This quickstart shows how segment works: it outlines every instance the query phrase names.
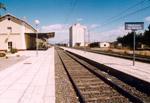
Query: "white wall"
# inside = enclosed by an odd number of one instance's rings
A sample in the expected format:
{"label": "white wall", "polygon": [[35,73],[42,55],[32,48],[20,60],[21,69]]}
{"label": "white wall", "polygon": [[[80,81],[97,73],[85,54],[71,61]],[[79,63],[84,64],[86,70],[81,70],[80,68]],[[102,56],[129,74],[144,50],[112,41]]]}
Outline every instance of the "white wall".
{"label": "white wall", "polygon": [[[24,24],[20,24],[13,21],[9,20],[7,18],[5,19],[4,20],[0,22],[0,50],[7,50],[8,48],[8,42],[12,42],[14,44],[12,45],[14,48],[21,49],[26,49],[25,38],[25,33],[29,33],[29,32],[31,33],[36,32],[32,30],[34,29],[29,29],[31,28],[25,26]],[[10,34],[10,29],[9,31],[7,27],[11,27],[12,28],[12,32]],[[9,41],[5,42],[7,38],[9,39],[7,40]],[[10,18],[12,19],[11,16]]]}
{"label": "white wall", "polygon": [[106,47],[110,47],[110,43],[106,42],[101,42],[103,43],[99,43],[100,48]]}
{"label": "white wall", "polygon": [[75,46],[76,43],[81,43],[81,46],[84,46],[84,39],[85,41],[84,37],[86,30],[85,32],[85,27],[81,25],[78,23],[76,24],[74,24],[70,29],[70,39],[69,37],[71,44],[69,45]]}
{"label": "white wall", "polygon": [[[21,32],[20,34],[21,28],[21,26],[17,23],[14,22],[10,20],[9,22],[8,19],[6,19],[0,22],[0,50],[7,50],[8,47],[8,43],[9,42],[11,41],[12,43],[13,41],[13,45],[11,46],[16,47],[18,47],[16,48],[22,49],[21,36]],[[10,34],[10,29],[9,31],[7,27],[11,27],[12,28],[12,32]],[[9,41],[5,42],[7,38],[9,39],[7,40]]]}

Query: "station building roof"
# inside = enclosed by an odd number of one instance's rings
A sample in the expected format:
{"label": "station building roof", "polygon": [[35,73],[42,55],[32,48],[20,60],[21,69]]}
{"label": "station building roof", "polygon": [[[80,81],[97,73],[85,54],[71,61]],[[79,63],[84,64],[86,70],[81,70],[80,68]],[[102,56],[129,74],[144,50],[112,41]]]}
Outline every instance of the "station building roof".
{"label": "station building roof", "polygon": [[49,32],[47,33],[26,33],[24,34],[28,35],[32,37],[35,37],[36,39],[36,34],[38,34],[38,38],[47,38],[45,39],[53,38],[55,36],[55,32]]}
{"label": "station building roof", "polygon": [[36,29],[31,25],[24,20],[20,19],[16,17],[11,14],[9,14],[9,13],[5,15],[0,17],[0,22],[6,19],[9,19],[14,22],[19,24],[23,24],[28,27],[34,31],[36,31]]}

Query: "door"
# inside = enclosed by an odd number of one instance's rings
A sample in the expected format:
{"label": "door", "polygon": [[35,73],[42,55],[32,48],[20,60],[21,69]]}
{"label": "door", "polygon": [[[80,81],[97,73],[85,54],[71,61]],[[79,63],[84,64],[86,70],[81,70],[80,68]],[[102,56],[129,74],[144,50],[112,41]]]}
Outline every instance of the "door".
{"label": "door", "polygon": [[8,51],[11,51],[12,47],[12,42],[8,42]]}

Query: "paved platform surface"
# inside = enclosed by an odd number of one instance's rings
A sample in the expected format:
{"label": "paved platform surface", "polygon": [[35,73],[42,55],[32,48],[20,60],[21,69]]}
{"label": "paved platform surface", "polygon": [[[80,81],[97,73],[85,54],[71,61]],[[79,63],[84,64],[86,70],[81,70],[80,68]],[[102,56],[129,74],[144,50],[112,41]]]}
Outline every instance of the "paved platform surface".
{"label": "paved platform surface", "polygon": [[107,66],[123,72],[133,76],[137,78],[141,79],[150,83],[150,64],[139,62],[135,62],[135,66],[132,65],[132,61],[130,60],[114,57],[104,55],[93,53],[88,52],[74,49],[61,47],[64,49],[74,53],[82,56],[94,61],[98,62]]}
{"label": "paved platform surface", "polygon": [[55,83],[54,64],[54,48],[50,48],[49,50],[45,51],[40,51],[38,56],[36,56],[36,52],[30,51],[32,52],[27,51],[21,52],[20,55],[25,55],[29,57],[29,58],[14,65],[2,71],[0,71],[0,103],[55,103]]}

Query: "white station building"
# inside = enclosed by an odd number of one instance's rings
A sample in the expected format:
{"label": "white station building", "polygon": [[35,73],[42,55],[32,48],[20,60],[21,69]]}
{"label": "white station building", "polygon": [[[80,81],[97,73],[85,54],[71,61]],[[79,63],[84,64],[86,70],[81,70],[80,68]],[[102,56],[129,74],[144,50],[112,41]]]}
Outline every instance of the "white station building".
{"label": "white station building", "polygon": [[[5,15],[1,17],[0,18],[0,50],[5,51],[10,51],[10,49],[15,48],[19,50],[35,49],[36,47],[36,29],[35,29],[29,24],[25,21],[18,18],[12,15],[8,14],[6,15]],[[50,32],[48,33],[38,33],[38,37],[37,41],[38,41],[40,45],[46,45],[48,38],[50,38],[54,37],[54,32]]]}
{"label": "white station building", "polygon": [[84,46],[85,36],[86,31],[86,27],[78,23],[73,25],[69,28],[69,45],[70,47],[79,46]]}

